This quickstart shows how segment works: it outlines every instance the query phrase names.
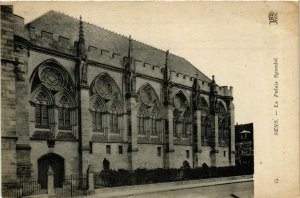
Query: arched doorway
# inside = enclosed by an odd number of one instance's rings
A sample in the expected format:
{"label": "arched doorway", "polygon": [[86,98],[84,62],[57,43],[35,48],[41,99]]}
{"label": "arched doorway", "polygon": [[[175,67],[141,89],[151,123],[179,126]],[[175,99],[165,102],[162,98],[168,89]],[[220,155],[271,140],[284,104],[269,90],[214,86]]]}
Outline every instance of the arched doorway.
{"label": "arched doorway", "polygon": [[62,187],[62,185],[64,178],[64,158],[56,154],[52,153],[47,153],[49,154],[44,155],[38,159],[38,180],[41,186],[41,188],[47,188],[47,174],[49,167],[50,165],[52,169],[54,174],[54,186],[55,188]]}

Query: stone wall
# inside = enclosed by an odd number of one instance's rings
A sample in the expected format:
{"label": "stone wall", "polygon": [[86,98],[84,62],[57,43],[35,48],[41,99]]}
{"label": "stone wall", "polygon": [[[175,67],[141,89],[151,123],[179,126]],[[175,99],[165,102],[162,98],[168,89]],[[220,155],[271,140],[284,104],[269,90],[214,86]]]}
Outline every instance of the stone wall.
{"label": "stone wall", "polygon": [[[163,150],[162,145],[143,144],[138,144],[138,152],[136,153],[137,157],[136,167],[141,168],[152,169],[159,168],[163,168]],[[158,147],[162,148],[161,149],[161,156],[158,155]]]}
{"label": "stone wall", "polygon": [[[65,168],[65,176],[68,176],[73,174],[75,175],[79,173],[79,168],[78,161],[79,163],[78,147],[78,143],[76,142],[56,141],[54,147],[51,151],[52,152],[64,158]],[[31,143],[32,150],[31,151],[32,176],[32,177],[37,179],[38,175],[38,159],[49,152],[48,144],[47,146],[47,141],[32,140]]]}
{"label": "stone wall", "polygon": [[[64,67],[71,77],[74,84],[76,80],[75,74],[76,64],[75,45],[71,44],[68,39],[29,27],[24,26],[24,18],[13,15],[12,7],[1,6],[1,83],[2,87],[1,118],[1,124],[2,146],[2,162],[3,178],[12,180],[17,176],[26,176],[32,172],[32,177],[37,177],[38,166],[37,161],[40,157],[48,153],[49,149],[45,140],[30,140],[31,135],[35,132],[34,113],[30,105],[31,77],[37,67],[43,62],[50,59],[54,59]],[[130,167],[151,169],[164,167],[164,154],[163,146],[159,144],[138,144],[132,153],[128,153],[127,122],[124,122],[124,129],[121,133],[121,139],[112,143],[107,140],[90,143],[93,133],[91,129],[92,122],[90,112],[90,99],[88,87],[86,87],[81,94],[81,104],[75,104],[83,110],[81,122],[84,130],[82,135],[84,151],[81,157],[78,148],[81,144],[76,141],[56,141],[55,146],[51,151],[65,158],[65,175],[76,174],[85,170],[89,164],[93,165],[96,172],[102,170],[102,162],[104,158],[109,159],[111,169],[130,169]],[[124,100],[124,121],[126,118],[127,110],[125,101],[124,64],[124,56],[111,52],[107,53],[103,50],[98,54],[90,50],[87,55],[90,62],[87,73],[89,87],[99,74],[106,73],[113,79],[119,88]],[[142,62],[136,61],[137,74],[136,85],[136,92],[144,84],[149,83],[154,89],[161,103],[163,98],[162,87],[163,71],[161,67]],[[173,153],[173,134],[171,134],[169,160],[170,168],[180,168],[186,159],[193,167],[193,157],[192,146],[174,145]],[[229,150],[226,146],[218,148],[218,153],[214,154],[215,160],[212,164],[211,147],[201,147],[198,156],[198,166],[205,163],[209,166],[213,165],[222,166],[230,165],[229,160]],[[182,90],[191,107],[191,90],[193,82],[193,78],[180,73],[172,72],[172,80],[175,84],[172,91],[172,96]],[[201,94],[209,104],[209,82],[201,82],[200,85],[202,92]],[[232,88],[217,86],[217,91],[220,96],[232,96]],[[27,49],[17,43],[14,39],[14,35],[28,41],[32,44],[31,49]],[[231,124],[234,125],[234,116],[232,107]],[[80,170],[79,162],[84,160],[84,167]],[[122,146],[123,153],[119,153],[119,146]],[[110,154],[106,151],[108,144],[110,148]],[[137,130],[131,132],[137,136]],[[135,141],[138,137],[129,137]],[[231,141],[231,147],[234,148],[234,142]],[[136,114],[137,109],[130,109]],[[68,44],[63,48],[64,41]],[[159,155],[158,147],[162,149]],[[187,149],[190,153],[187,158]],[[172,114],[169,117],[173,120]],[[131,161],[135,164],[130,165]],[[222,101],[225,107],[227,105]]]}
{"label": "stone wall", "polygon": [[[172,168],[179,168],[183,165],[183,161],[188,161],[189,164],[192,168],[193,166],[193,159],[192,146],[176,145],[174,145],[174,167]],[[187,150],[189,153],[189,158],[187,155]]]}
{"label": "stone wall", "polygon": [[198,159],[199,163],[198,161],[199,166],[201,166],[205,163],[209,166],[213,165],[212,164],[211,157],[211,152],[212,148],[207,146],[203,147],[201,147],[201,149],[200,158]]}
{"label": "stone wall", "polygon": [[2,178],[2,182],[12,182],[16,181],[16,140],[14,139],[3,139],[2,137],[1,144],[1,164]]}
{"label": "stone wall", "polygon": [[[128,152],[127,154],[128,145],[123,143],[101,143],[93,142],[92,147],[92,154],[90,154],[90,164],[92,164],[95,172],[99,172],[104,169],[103,168],[103,161],[105,157],[110,163],[110,168],[114,170],[123,169],[128,169]],[[119,146],[122,146],[122,149],[123,153],[119,153]],[[107,152],[107,146],[110,146],[110,154],[108,153]]]}
{"label": "stone wall", "polygon": [[14,31],[13,27],[14,19],[13,11],[11,6],[1,6],[1,124],[1,138],[2,172],[2,181],[5,182],[12,181],[16,179],[16,139],[16,97],[15,72],[15,63],[13,55],[14,47],[14,41],[13,37]]}

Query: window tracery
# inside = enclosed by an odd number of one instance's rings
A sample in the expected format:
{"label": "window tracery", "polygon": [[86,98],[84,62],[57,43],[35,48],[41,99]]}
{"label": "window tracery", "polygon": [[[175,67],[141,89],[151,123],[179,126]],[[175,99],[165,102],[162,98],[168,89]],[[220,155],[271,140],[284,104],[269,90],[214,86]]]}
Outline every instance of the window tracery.
{"label": "window tracery", "polygon": [[156,104],[152,110],[151,117],[150,123],[151,121],[151,135],[157,136],[157,135],[161,133],[161,118],[159,114],[159,109],[157,105]]}
{"label": "window tracery", "polygon": [[159,102],[158,97],[155,91],[150,84],[144,84],[139,90],[137,94],[137,100],[140,104],[137,117],[138,123],[138,134],[143,135],[149,135],[158,136],[162,131],[162,112],[161,105]]}
{"label": "window tracery", "polygon": [[41,91],[40,91],[36,98],[35,103],[35,123],[36,127],[41,128],[49,128],[49,119],[48,104],[46,95]]}
{"label": "window tracery", "polygon": [[174,97],[173,102],[174,100],[175,109],[173,113],[173,126],[174,130],[173,136],[176,137],[188,138],[188,135],[191,134],[191,124],[189,103],[188,102],[185,95],[181,92],[183,91],[179,91]]}
{"label": "window tracery", "polygon": [[148,84],[147,84],[143,86],[142,86],[138,92],[138,101],[139,101],[146,105],[147,106],[153,106],[153,104],[157,98],[156,96],[157,96],[154,89]]}
{"label": "window tracery", "polygon": [[52,66],[48,66],[41,69],[40,74],[39,76],[42,83],[45,86],[49,89],[54,91],[58,91],[64,88],[67,83],[67,79],[65,78],[63,73],[58,69]]}
{"label": "window tracery", "polygon": [[204,116],[202,117],[201,128],[201,132],[202,130],[201,137],[202,145],[205,146],[211,145],[209,144],[212,142],[210,142],[212,135],[211,121],[208,116]]}
{"label": "window tracery", "polygon": [[229,139],[228,134],[229,132],[228,117],[226,116],[222,117],[220,117],[219,120],[219,142],[220,146],[226,146],[228,143],[228,137]]}
{"label": "window tracery", "polygon": [[120,109],[120,105],[118,101],[116,100],[115,100],[112,105],[111,107],[110,116],[110,124],[111,132],[116,133],[118,133],[119,127],[119,117],[121,117],[120,113],[119,115]]}
{"label": "window tracery", "polygon": [[113,88],[111,84],[108,80],[104,78],[100,78],[100,80],[99,78],[96,84],[96,90],[99,95],[106,99],[111,99],[113,94]]}
{"label": "window tracery", "polygon": [[93,105],[92,116],[92,122],[93,132],[103,132],[104,128],[104,118],[105,112],[106,110],[105,105],[101,98],[97,97],[96,100]]}
{"label": "window tracery", "polygon": [[183,117],[184,117],[183,121],[183,125],[182,136],[186,138],[187,138],[190,133],[191,135],[191,115],[189,109],[187,109],[184,114]]}
{"label": "window tracery", "polygon": [[208,112],[208,104],[204,97],[200,97],[199,101],[200,99],[199,106],[200,104],[200,109],[204,111],[204,112]]}
{"label": "window tracery", "polygon": [[[35,128],[48,128],[55,136],[57,132],[54,127],[49,127],[53,125],[58,125],[58,129],[68,130],[72,130],[71,123],[71,117],[72,113],[71,109],[74,105],[74,94],[73,89],[74,85],[72,82],[71,78],[64,68],[56,61],[53,59],[49,59],[40,64],[34,71],[31,77],[31,89],[32,91],[31,95],[34,108],[35,112]],[[58,114],[55,114],[55,108],[58,112]]]}
{"label": "window tracery", "polygon": [[[122,128],[123,118],[123,111],[121,103],[122,99],[119,89],[114,81],[108,74],[104,73],[96,77],[91,86],[90,91],[91,96],[92,94],[91,101],[91,108],[93,120],[93,132],[105,132],[105,128],[109,128],[111,133],[119,134]],[[106,125],[105,120],[107,120],[107,124]]]}
{"label": "window tracery", "polygon": [[143,105],[142,104],[140,108],[139,109],[137,117],[138,115],[138,134],[145,135],[148,128],[147,123],[147,122],[149,118],[149,114],[147,108]]}
{"label": "window tracery", "polygon": [[71,118],[70,107],[69,103],[70,103],[66,96],[62,96],[60,100],[59,101],[59,105],[58,103],[59,109],[59,129],[70,130],[71,130],[71,121],[70,123]]}

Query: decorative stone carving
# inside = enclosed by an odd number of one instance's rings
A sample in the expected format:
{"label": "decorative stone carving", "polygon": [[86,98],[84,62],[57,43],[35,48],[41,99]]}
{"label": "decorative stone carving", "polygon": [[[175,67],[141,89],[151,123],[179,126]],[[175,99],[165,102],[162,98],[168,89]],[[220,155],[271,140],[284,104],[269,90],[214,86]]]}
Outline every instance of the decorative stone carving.
{"label": "decorative stone carving", "polygon": [[153,106],[152,105],[156,100],[156,94],[152,87],[149,85],[147,85],[141,89],[138,93],[138,101],[142,102],[144,104],[149,107],[149,106]]}
{"label": "decorative stone carving", "polygon": [[114,94],[114,90],[112,84],[104,78],[99,78],[96,83],[95,85],[95,89],[97,93],[98,94],[102,97],[107,100],[111,100]]}
{"label": "decorative stone carving", "polygon": [[132,49],[132,44],[131,35],[129,38],[128,56],[125,66],[125,81],[126,93],[127,97],[131,96],[136,94],[136,70],[133,56],[131,55],[133,54]]}
{"label": "decorative stone carving", "polygon": [[45,86],[49,89],[53,91],[58,91],[62,89],[66,86],[67,82],[67,79],[63,73],[58,69],[54,67],[48,66],[46,67],[44,67],[39,73],[40,76],[39,76],[42,83]]}
{"label": "decorative stone carving", "polygon": [[63,95],[59,101],[59,103],[63,106],[68,106],[69,102],[67,98],[64,96]]}
{"label": "decorative stone carving", "polygon": [[[25,75],[24,68],[24,63],[19,61],[19,59],[17,58],[15,58],[14,54],[12,51],[12,55],[14,62],[15,60],[14,66],[14,70],[16,75],[16,79],[20,81],[24,81],[25,80],[23,76],[24,73]],[[21,50],[23,48],[17,48]],[[16,46],[15,47],[16,49]]]}
{"label": "decorative stone carving", "polygon": [[174,104],[177,109],[181,112],[185,111],[189,105],[187,100],[183,93],[181,92],[180,92],[176,94],[174,98]]}
{"label": "decorative stone carving", "polygon": [[170,67],[168,63],[169,59],[169,50],[167,50],[166,53],[166,57],[164,71],[164,78],[163,87],[164,101],[163,101],[165,106],[169,106],[167,105],[172,104],[171,96],[172,94],[172,85],[173,87],[171,80],[171,71]]}
{"label": "decorative stone carving", "polygon": [[88,64],[86,62],[82,61],[81,62],[80,66],[81,72],[81,85],[87,85],[87,72]]}
{"label": "decorative stone carving", "polygon": [[212,76],[212,81],[210,87],[210,98],[209,96],[210,108],[211,114],[215,114],[216,113],[216,109],[217,105],[218,94],[216,90],[216,84],[214,78],[214,76]]}
{"label": "decorative stone carving", "polygon": [[23,76],[24,73],[25,75],[24,68],[24,64],[20,62],[19,61],[16,57],[15,69],[16,77],[16,79],[20,81],[24,81],[25,79]]}
{"label": "decorative stone carving", "polygon": [[39,91],[39,93],[35,99],[36,100],[33,102],[37,103],[41,103],[39,104],[46,103],[47,103],[47,98],[45,94],[41,91],[40,93]]}

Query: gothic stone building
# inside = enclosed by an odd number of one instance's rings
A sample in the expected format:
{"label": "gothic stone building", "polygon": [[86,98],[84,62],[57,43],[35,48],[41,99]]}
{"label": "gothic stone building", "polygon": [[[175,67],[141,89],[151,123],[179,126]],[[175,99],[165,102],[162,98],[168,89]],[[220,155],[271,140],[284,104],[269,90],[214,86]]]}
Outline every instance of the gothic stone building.
{"label": "gothic stone building", "polygon": [[2,180],[7,181],[22,177],[44,178],[50,165],[57,176],[62,177],[73,174],[84,173],[91,164],[96,173],[102,171],[104,158],[109,159],[111,169],[127,169],[132,170],[140,168],[152,169],[159,168],[179,168],[186,159],[192,167],[198,167],[205,163],[209,166],[231,166],[235,164],[234,121],[234,110],[232,92],[232,87],[218,86],[212,76],[211,80],[185,59],[168,52],[163,51],[132,39],[57,12],[51,11],[25,25],[22,17],[14,15],[11,6],[1,6],[1,66],[2,104],[1,108],[2,172]]}

